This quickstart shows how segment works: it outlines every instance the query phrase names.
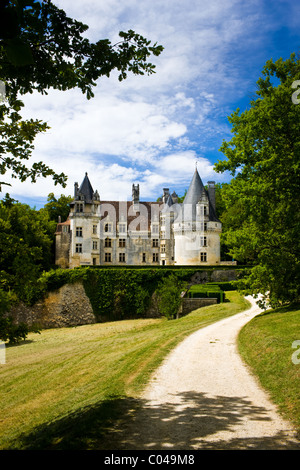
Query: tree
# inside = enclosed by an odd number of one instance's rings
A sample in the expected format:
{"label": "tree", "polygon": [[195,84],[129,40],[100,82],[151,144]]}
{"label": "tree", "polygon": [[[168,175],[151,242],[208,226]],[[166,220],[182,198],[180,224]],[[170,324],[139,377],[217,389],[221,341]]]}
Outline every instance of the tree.
{"label": "tree", "polygon": [[162,281],[157,290],[158,302],[159,312],[169,319],[179,318],[178,317],[179,308],[182,302],[182,293],[187,286],[187,283],[180,280],[173,274],[168,277]]}
{"label": "tree", "polygon": [[90,99],[93,95],[93,88],[101,76],[109,76],[113,70],[119,70],[119,80],[124,80],[129,72],[138,75],[150,74],[154,73],[155,66],[147,60],[150,55],[158,56],[164,49],[131,30],[127,32],[120,32],[120,42],[114,45],[106,38],[93,43],[83,36],[88,26],[67,16],[65,12],[57,7],[49,0],[40,1],[34,0],[2,0],[0,7],[0,80],[6,84],[6,101],[0,105],[0,172],[3,176],[9,170],[13,177],[24,181],[29,177],[33,183],[40,176],[52,176],[55,183],[65,186],[67,177],[64,173],[58,174],[41,161],[28,168],[26,162],[31,156],[36,135],[47,130],[47,124],[38,120],[23,120],[20,112],[24,104],[18,96],[37,91],[44,94],[51,88],[62,90],[78,88]]}
{"label": "tree", "polygon": [[299,133],[300,107],[293,98],[295,82],[300,79],[300,61],[293,53],[288,60],[268,60],[257,83],[256,99],[252,100],[248,109],[241,113],[239,109],[228,118],[232,126],[233,138],[228,142],[223,142],[221,150],[228,160],[220,161],[214,166],[217,172],[229,170],[233,178],[222,194],[226,209],[223,215],[227,224],[226,243],[230,249],[230,253],[236,260],[250,262],[253,267],[245,285],[254,293],[267,293],[272,306],[299,299],[300,273],[299,259],[300,251],[299,241],[300,221],[299,211],[300,199],[299,183],[300,171],[300,137]]}
{"label": "tree", "polygon": [[0,288],[7,292],[12,291],[21,299],[27,301],[33,300],[37,280],[44,270],[49,270],[52,266],[52,251],[53,238],[52,234],[53,224],[49,219],[47,211],[38,211],[31,209],[28,205],[20,203],[7,196],[0,203],[0,224],[1,228],[0,235]]}
{"label": "tree", "polygon": [[62,194],[58,199],[55,197],[54,193],[50,193],[47,198],[47,202],[42,210],[46,210],[49,216],[49,220],[53,221],[53,222],[57,223],[60,217],[62,222],[66,221],[69,215],[70,209],[70,203],[73,199],[72,196],[66,196]]}

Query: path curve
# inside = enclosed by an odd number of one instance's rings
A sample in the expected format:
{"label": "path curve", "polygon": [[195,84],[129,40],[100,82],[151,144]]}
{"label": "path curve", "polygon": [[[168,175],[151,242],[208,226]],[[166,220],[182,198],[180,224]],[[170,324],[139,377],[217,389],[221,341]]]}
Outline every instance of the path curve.
{"label": "path curve", "polygon": [[251,296],[246,297],[252,304],[250,309],[201,329],[190,335],[171,352],[156,372],[140,400],[137,411],[120,433],[118,437],[118,449],[155,450],[242,449],[300,449],[300,443],[291,425],[280,417],[276,409],[243,362],[238,354],[236,342],[238,333],[243,326],[261,311]]}

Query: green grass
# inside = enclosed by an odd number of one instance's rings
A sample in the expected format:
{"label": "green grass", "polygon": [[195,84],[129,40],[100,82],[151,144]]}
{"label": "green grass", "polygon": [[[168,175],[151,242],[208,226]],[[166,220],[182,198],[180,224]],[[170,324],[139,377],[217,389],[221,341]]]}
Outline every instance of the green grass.
{"label": "green grass", "polygon": [[248,303],[237,292],[227,292],[227,302],[197,310],[177,320],[153,319],[128,320],[69,328],[43,330],[41,335],[30,334],[24,343],[6,348],[6,365],[0,365],[0,449],[98,449],[108,430],[112,429],[123,414],[130,412],[132,405],[147,383],[153,371],[157,368],[169,351],[188,335],[200,328],[248,308]]}
{"label": "green grass", "polygon": [[293,423],[300,433],[300,364],[294,363],[291,356],[298,351],[293,349],[292,345],[294,341],[300,340],[300,305],[292,307],[287,307],[269,311],[256,317],[246,325],[241,331],[239,337],[239,349],[244,361],[248,364],[260,381],[262,386],[268,391],[273,402],[277,404],[280,412]]}

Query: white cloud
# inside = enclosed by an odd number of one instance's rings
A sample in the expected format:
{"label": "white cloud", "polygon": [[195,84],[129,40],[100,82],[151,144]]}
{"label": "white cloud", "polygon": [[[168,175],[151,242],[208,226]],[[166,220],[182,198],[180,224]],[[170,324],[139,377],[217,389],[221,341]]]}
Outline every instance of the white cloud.
{"label": "white cloud", "polygon": [[239,99],[254,91],[258,73],[266,59],[264,52],[265,44],[271,41],[269,34],[281,25],[280,18],[273,19],[273,10],[260,0],[245,2],[241,0],[171,0],[147,2],[143,0],[112,0],[108,2],[96,0],[54,0],[55,4],[64,9],[68,15],[90,25],[87,36],[94,41],[109,37],[113,43],[118,40],[118,31],[131,29],[164,46],[165,50],[158,58],[149,58],[157,65],[156,74],[146,77],[129,76],[126,81],[118,83],[117,72],[100,80],[95,91],[95,98],[88,102],[78,89],[66,92],[50,91],[48,97],[35,94],[25,97],[25,116],[47,121],[52,129],[36,138],[36,148],[31,161],[43,161],[58,172],[64,171],[70,177],[67,189],[54,187],[50,177],[35,184],[14,182],[11,193],[15,195],[25,195],[35,198],[46,197],[49,192],[72,194],[74,181],[81,182],[85,172],[89,173],[93,185],[106,200],[130,197],[132,182],[141,182],[143,197],[160,194],[162,185],[174,188],[188,186],[198,158],[198,169],[203,179],[221,179],[213,171],[213,160],[220,158],[218,151],[220,141],[228,135],[227,115],[234,110]]}

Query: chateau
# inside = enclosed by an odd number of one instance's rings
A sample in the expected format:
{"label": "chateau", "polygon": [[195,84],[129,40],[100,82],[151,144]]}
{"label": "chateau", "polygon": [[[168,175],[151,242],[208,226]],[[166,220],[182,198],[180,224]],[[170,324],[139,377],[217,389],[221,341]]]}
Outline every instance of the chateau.
{"label": "chateau", "polygon": [[220,265],[220,234],[223,227],[216,214],[215,199],[215,182],[208,182],[208,189],[205,189],[196,167],[196,169],[183,202],[178,204],[178,195],[165,187],[162,197],[156,202],[140,201],[140,186],[132,184],[132,201],[101,201],[98,191],[93,190],[90,180],[86,174],[80,187],[75,182],[74,199],[70,205],[70,213],[67,221],[58,223],[56,231],[56,264],[63,268],[72,268],[85,265]]}

